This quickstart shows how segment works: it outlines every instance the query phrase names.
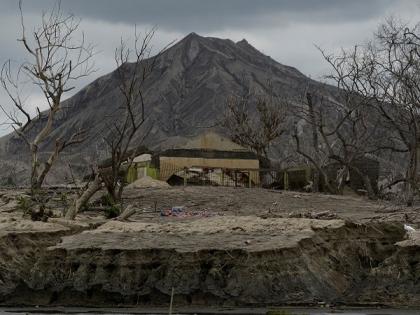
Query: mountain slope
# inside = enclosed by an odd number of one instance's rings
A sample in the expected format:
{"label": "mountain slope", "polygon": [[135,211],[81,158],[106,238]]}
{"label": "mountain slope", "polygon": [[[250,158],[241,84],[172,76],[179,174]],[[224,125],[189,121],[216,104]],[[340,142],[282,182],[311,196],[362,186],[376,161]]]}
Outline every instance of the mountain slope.
{"label": "mountain slope", "polygon": [[[152,128],[145,143],[152,148],[164,148],[169,147],[181,141],[183,137],[195,135],[203,131],[204,127],[213,126],[220,119],[227,96],[243,92],[248,87],[263,93],[271,87],[277,95],[288,97],[301,95],[304,87],[310,82],[314,85],[320,84],[306,77],[296,69],[281,64],[261,53],[244,40],[237,42],[215,38],[204,37],[191,33],[158,57],[156,69],[145,85],[146,112],[148,119],[145,129]],[[91,128],[91,136],[87,142],[66,152],[66,157],[82,165],[88,160],[106,155],[102,138],[109,131],[109,123],[118,116],[118,109],[121,104],[115,73],[112,72],[94,81],[65,102],[51,139],[59,135],[65,138],[75,128]],[[0,160],[5,161],[25,159],[25,145],[16,135],[9,135],[0,139]],[[136,143],[140,143],[144,133],[139,133]],[[42,150],[48,150],[54,143],[48,143]],[[56,174],[60,173],[63,169],[56,169]]]}

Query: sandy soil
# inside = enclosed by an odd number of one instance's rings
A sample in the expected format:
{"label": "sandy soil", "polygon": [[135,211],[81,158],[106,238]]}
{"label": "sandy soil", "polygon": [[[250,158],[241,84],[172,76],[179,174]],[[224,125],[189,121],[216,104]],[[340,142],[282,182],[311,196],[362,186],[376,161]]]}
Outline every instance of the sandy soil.
{"label": "sandy soil", "polygon": [[[188,210],[198,211],[204,210],[218,214],[246,216],[252,215],[270,217],[283,216],[288,217],[308,213],[316,213],[328,211],[334,214],[339,218],[354,220],[358,221],[383,220],[397,221],[413,223],[420,223],[420,210],[415,207],[409,208],[382,201],[371,201],[366,198],[357,196],[342,196],[294,192],[290,191],[274,191],[263,189],[257,189],[222,187],[190,187],[151,188],[141,189],[125,189],[125,196],[127,203],[134,204],[145,211],[152,212],[156,210],[168,209],[174,206],[183,206]],[[154,217],[149,212],[142,217]]]}
{"label": "sandy soil", "polygon": [[94,230],[88,231],[63,238],[63,242],[53,248],[79,249],[96,247],[102,250],[113,249],[130,250],[151,249],[155,248],[164,249],[174,249],[179,252],[187,252],[213,249],[231,250],[243,248],[250,252],[278,249],[293,248],[303,239],[313,237],[315,230],[341,228],[345,222],[341,220],[321,220],[286,218],[263,219],[253,216],[219,216],[217,217],[155,223],[137,222],[125,222],[111,221]]}
{"label": "sandy soil", "polygon": [[[59,192],[53,192],[49,205],[55,217],[49,219],[48,223],[32,221],[22,216],[22,211],[17,208],[17,198],[26,192],[17,190],[0,190],[0,233],[14,232],[74,230],[90,230],[100,227],[94,233],[131,231],[135,232],[147,230],[152,233],[158,231],[171,231],[170,234],[215,234],[219,231],[239,233],[250,236],[260,233],[269,235],[274,230],[283,231],[282,225],[288,225],[288,230],[299,229],[293,222],[305,222],[303,221],[291,221],[284,223],[280,218],[297,218],[334,219],[358,222],[381,221],[395,221],[409,224],[416,228],[420,227],[420,210],[414,207],[410,208],[396,205],[383,201],[371,201],[361,196],[342,196],[259,189],[224,187],[202,187],[198,186],[178,187],[165,187],[138,188],[133,186],[126,187],[124,194],[125,207],[129,204],[137,208],[138,212],[125,223],[106,220],[102,211],[87,211],[79,214],[74,222],[60,218],[64,209]],[[183,215],[178,217],[164,216],[160,213],[175,206],[183,206]],[[68,199],[73,198],[70,192]]]}

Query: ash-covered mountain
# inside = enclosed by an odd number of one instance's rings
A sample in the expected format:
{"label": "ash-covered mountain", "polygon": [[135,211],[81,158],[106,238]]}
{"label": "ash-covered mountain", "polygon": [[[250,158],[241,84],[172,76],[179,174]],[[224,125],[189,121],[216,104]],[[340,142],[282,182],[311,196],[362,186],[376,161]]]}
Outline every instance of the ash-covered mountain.
{"label": "ash-covered mountain", "polygon": [[[158,57],[155,70],[146,83],[144,91],[148,119],[145,129],[150,131],[144,143],[152,149],[159,149],[171,147],[183,141],[184,137],[193,136],[203,132],[204,128],[215,127],[223,112],[226,99],[230,94],[239,94],[250,88],[262,92],[270,90],[280,96],[289,98],[301,95],[308,84],[323,86],[324,93],[334,93],[332,88],[325,89],[323,85],[310,79],[294,68],[279,63],[258,51],[245,40],[234,42],[228,39],[205,37],[192,33],[168,49]],[[90,128],[90,138],[80,146],[70,148],[63,156],[61,163],[55,167],[53,174],[60,177],[67,165],[63,160],[70,160],[81,168],[94,156],[100,155],[102,159],[106,154],[102,138],[109,131],[109,121],[115,118],[122,103],[116,80],[116,73],[113,72],[99,78],[65,101],[51,139],[59,135],[65,138],[76,128]],[[25,162],[28,158],[26,146],[18,136],[11,134],[0,139],[0,160],[8,169],[14,165],[17,177],[23,176]],[[46,151],[53,145],[52,141],[40,150]],[[144,133],[139,133],[137,143],[142,141]]]}

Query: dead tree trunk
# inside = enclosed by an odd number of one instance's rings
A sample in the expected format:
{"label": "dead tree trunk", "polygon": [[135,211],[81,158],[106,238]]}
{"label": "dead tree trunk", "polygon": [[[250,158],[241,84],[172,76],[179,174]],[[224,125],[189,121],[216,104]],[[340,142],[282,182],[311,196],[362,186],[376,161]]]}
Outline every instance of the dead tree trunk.
{"label": "dead tree trunk", "polygon": [[[319,141],[318,136],[316,120],[313,104],[312,96],[309,92],[306,95],[309,111],[309,118],[311,126],[312,132],[312,144],[314,151],[314,160],[317,165],[321,165],[320,164]],[[319,170],[316,168],[314,169],[313,184],[312,190],[313,192],[317,192],[319,191],[320,179],[320,174]]]}
{"label": "dead tree trunk", "polygon": [[[57,119],[57,115],[62,109],[61,102],[63,94],[75,88],[72,82],[93,73],[93,69],[90,61],[93,56],[93,46],[86,44],[84,36],[79,40],[75,40],[75,35],[79,33],[79,21],[72,15],[64,15],[59,4],[54,5],[50,12],[43,14],[40,26],[35,28],[29,37],[26,37],[25,26],[21,0],[19,4],[22,31],[19,41],[22,45],[22,49],[26,54],[25,62],[14,70],[9,59],[1,68],[0,84],[11,101],[10,109],[0,104],[1,110],[16,133],[26,143],[31,155],[30,185],[32,197],[37,198],[38,192],[51,168],[64,148],[72,144],[81,143],[84,139],[79,132],[75,132],[69,139],[61,141],[60,138],[51,138],[54,130],[60,122]],[[28,89],[25,84],[30,84],[40,90],[48,107],[44,112],[37,108],[38,115],[32,116],[25,103],[27,96],[22,94]],[[39,149],[51,140],[56,142],[56,147],[49,157],[47,161],[41,161]]]}
{"label": "dead tree trunk", "polygon": [[96,174],[95,179],[90,183],[88,187],[78,199],[76,199],[73,206],[69,208],[66,214],[66,219],[74,220],[76,216],[80,211],[82,207],[86,204],[95,193],[101,189],[102,184],[102,180],[99,174]]}

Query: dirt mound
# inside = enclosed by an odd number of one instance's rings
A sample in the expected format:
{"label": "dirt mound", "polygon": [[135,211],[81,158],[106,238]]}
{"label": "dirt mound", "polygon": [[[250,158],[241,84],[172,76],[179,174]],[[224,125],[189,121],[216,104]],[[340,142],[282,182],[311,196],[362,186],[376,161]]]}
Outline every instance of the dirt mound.
{"label": "dirt mound", "polygon": [[146,176],[139,179],[128,185],[127,184],[127,188],[166,188],[171,186],[167,183],[166,182],[154,179],[148,176]]}

